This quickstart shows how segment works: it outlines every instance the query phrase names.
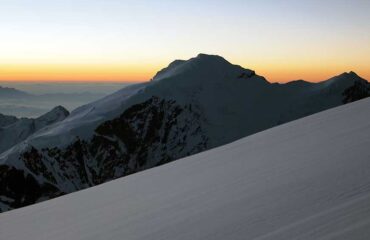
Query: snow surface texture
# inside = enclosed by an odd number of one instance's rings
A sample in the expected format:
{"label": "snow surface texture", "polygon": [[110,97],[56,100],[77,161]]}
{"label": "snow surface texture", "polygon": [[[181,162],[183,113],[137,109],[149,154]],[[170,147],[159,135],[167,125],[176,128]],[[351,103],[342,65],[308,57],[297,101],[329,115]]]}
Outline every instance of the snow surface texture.
{"label": "snow surface texture", "polygon": [[104,98],[76,109],[64,120],[42,129],[0,156],[0,211],[10,210],[96,185],[228,143],[263,130],[321,111],[366,97],[370,95],[369,83],[352,72],[342,74],[327,81],[315,84],[299,81],[286,84],[271,84],[253,71],[231,64],[222,57],[202,54],[186,61],[177,60],[161,71],[148,83],[132,85]]}
{"label": "snow surface texture", "polygon": [[168,239],[172,240],[205,239],[253,239],[257,240],[316,239],[370,239],[370,153],[368,149],[370,142],[370,98],[357,102],[336,108],[267,130],[218,148],[95,187],[38,204],[8,212],[0,215],[0,239],[15,240],[24,239],[35,240],[58,239],[88,240],[101,239]]}

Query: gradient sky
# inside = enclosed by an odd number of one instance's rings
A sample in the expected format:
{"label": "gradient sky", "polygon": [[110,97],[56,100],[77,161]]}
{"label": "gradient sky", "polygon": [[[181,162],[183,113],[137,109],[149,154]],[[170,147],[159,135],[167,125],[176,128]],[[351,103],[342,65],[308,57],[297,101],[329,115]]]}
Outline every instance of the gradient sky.
{"label": "gradient sky", "polygon": [[148,80],[160,69],[175,59],[187,59],[200,53],[219,54],[232,62],[254,70],[271,81],[285,81],[299,79],[314,81],[322,80],[351,69],[370,81],[370,0],[364,0],[285,0],[258,0],[254,1],[242,0],[190,0],[184,1],[150,0],[0,0],[0,80],[21,80],[134,81]]}

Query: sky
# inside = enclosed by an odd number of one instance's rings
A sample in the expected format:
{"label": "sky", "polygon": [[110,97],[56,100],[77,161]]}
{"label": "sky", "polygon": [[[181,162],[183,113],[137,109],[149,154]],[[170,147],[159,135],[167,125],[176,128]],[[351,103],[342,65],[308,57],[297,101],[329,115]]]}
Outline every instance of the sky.
{"label": "sky", "polygon": [[370,81],[370,0],[301,0],[297,1],[289,0],[191,0],[183,1],[157,0],[0,0],[0,80],[7,81],[145,81],[151,79],[155,73],[176,59],[188,59],[202,53],[221,55],[231,62],[253,70],[273,82],[283,82],[299,79],[311,81],[320,81],[347,71],[354,71]]}

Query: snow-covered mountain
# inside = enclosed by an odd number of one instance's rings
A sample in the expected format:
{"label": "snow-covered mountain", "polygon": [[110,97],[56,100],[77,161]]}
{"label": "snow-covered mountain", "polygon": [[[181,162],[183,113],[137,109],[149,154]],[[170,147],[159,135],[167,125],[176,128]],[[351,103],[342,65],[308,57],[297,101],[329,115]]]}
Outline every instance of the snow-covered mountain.
{"label": "snow-covered mountain", "polygon": [[352,72],[346,73],[320,83],[312,83],[297,81],[286,84],[271,84],[253,71],[231,64],[221,57],[201,54],[187,61],[177,60],[159,72],[150,82],[132,85],[102,99],[75,109],[65,120],[44,128],[0,156],[0,181],[3,187],[0,209],[5,210],[19,207],[52,197],[82,189],[149,168],[231,142],[247,135],[333,107],[366,97],[370,94],[369,83]]}
{"label": "snow-covered mountain", "polygon": [[4,127],[13,123],[14,123],[19,120],[17,117],[13,116],[5,115],[0,113],[0,127]]}
{"label": "snow-covered mountain", "polygon": [[361,240],[370,239],[370,142],[370,99],[366,99],[333,109],[264,131],[224,146],[108,183],[28,207],[0,214],[0,239],[14,240],[25,239],[33,240],[60,239],[88,240],[103,239],[158,239],[185,240],[189,239],[272,240],[301,239],[314,240],[334,239],[339,240]]}
{"label": "snow-covered mountain", "polygon": [[39,117],[34,119],[28,118],[17,118],[12,116],[8,116],[0,114],[0,154],[18,143],[24,140],[31,135],[44,127],[63,120],[70,114],[66,109],[61,106],[57,106],[47,113]]}

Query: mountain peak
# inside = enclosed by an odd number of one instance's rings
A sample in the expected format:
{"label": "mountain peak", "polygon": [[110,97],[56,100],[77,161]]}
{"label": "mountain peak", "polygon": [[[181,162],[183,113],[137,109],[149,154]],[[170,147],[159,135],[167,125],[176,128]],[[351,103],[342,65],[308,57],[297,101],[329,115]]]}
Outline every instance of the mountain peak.
{"label": "mountain peak", "polygon": [[199,53],[195,58],[195,59],[210,60],[219,60],[227,62],[229,62],[224,58],[222,56],[209,54]]}
{"label": "mountain peak", "polygon": [[221,56],[217,55],[213,55],[201,53],[194,58],[192,58],[188,61],[191,62],[195,62],[198,64],[213,65],[213,66],[217,65],[226,67],[231,66],[235,66]]}
{"label": "mountain peak", "polygon": [[55,107],[49,112],[61,112],[65,114],[65,115],[69,115],[69,111],[67,109],[60,105],[59,105]]}
{"label": "mountain peak", "polygon": [[233,74],[237,77],[243,73],[247,76],[251,76],[254,75],[254,71],[249,70],[237,65],[233,65],[224,58],[218,55],[213,55],[201,53],[194,57],[187,60],[176,60],[171,63],[165,68],[161,70],[154,76],[152,80],[155,81],[174,77],[182,74],[191,75],[190,79],[202,76],[202,78],[212,79],[224,76],[228,74],[232,75]]}
{"label": "mountain peak", "polygon": [[330,86],[330,88],[339,89],[345,89],[352,86],[355,82],[366,82],[367,84],[367,81],[356,74],[355,72],[351,71],[349,72],[345,72],[336,76],[333,77],[320,83],[327,87]]}
{"label": "mountain peak", "polygon": [[302,79],[297,79],[299,80],[295,80],[285,83],[288,85],[301,86],[305,86],[310,85],[313,83],[304,80]]}
{"label": "mountain peak", "polygon": [[349,72],[345,72],[330,79],[329,78],[329,82],[330,80],[338,82],[336,81],[348,81],[365,80],[362,78],[354,72],[352,71]]}
{"label": "mountain peak", "polygon": [[59,105],[55,107],[50,111],[49,110],[50,115],[51,113],[54,114],[59,115],[65,117],[66,117],[70,114],[68,110],[62,106],[60,105]]}
{"label": "mountain peak", "polygon": [[69,111],[62,106],[59,106],[61,105],[55,107],[51,110],[38,118],[36,119],[42,121],[46,121],[50,122],[59,121],[65,119],[68,115],[69,117]]}
{"label": "mountain peak", "polygon": [[337,76],[340,77],[358,77],[356,78],[360,77],[353,71],[348,71],[350,72],[345,72]]}

